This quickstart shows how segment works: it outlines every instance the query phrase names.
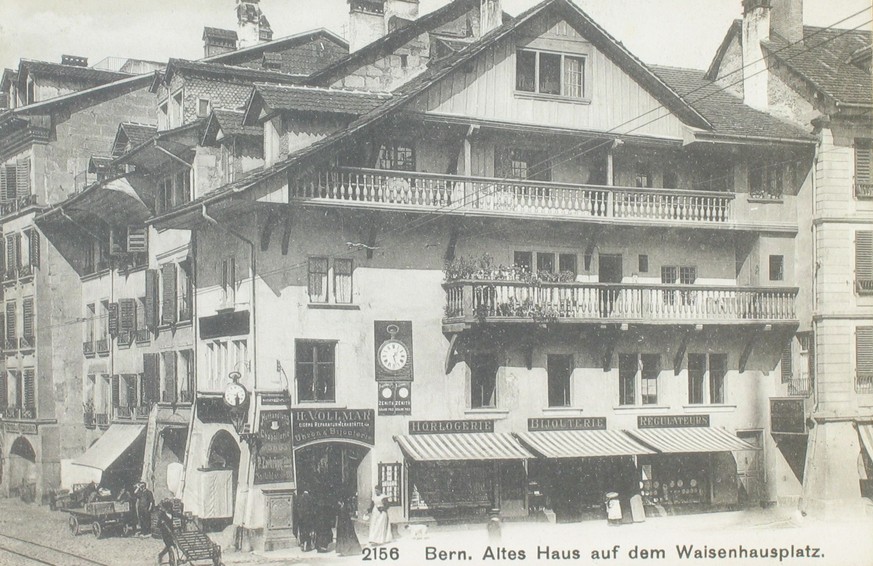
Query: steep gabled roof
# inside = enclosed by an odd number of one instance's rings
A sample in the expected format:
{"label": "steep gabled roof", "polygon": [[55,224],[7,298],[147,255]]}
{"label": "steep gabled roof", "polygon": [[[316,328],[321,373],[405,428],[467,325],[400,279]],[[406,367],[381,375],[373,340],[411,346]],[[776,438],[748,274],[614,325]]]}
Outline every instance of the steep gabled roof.
{"label": "steep gabled roof", "polygon": [[793,45],[778,35],[772,34],[770,40],[761,42],[766,51],[815,89],[833,99],[838,105],[861,106],[868,107],[873,105],[873,80],[870,72],[854,64],[851,59],[855,53],[870,46],[873,35],[870,31],[804,26],[804,42]]}
{"label": "steep gabled roof", "polygon": [[116,81],[123,78],[131,76],[130,74],[71,65],[67,65],[26,59],[21,59],[19,66],[19,77],[23,76],[22,70],[29,74],[59,78],[65,78],[77,80],[93,84],[104,84]]}
{"label": "steep gabled roof", "polygon": [[218,38],[236,42],[238,38],[238,31],[206,26],[203,30],[202,39],[204,40],[208,38]]}
{"label": "steep gabled roof", "polygon": [[84,99],[95,102],[111,98],[113,92],[121,90],[125,92],[131,92],[145,87],[152,82],[155,73],[151,72],[145,74],[132,76],[126,75],[122,79],[93,87],[83,90],[77,91],[42,101],[15,108],[14,112],[19,115],[48,114],[54,109],[65,104]]}
{"label": "steep gabled roof", "polygon": [[[238,64],[261,57],[264,52],[278,52],[292,48],[299,45],[303,45],[319,38],[333,43],[347,51],[349,45],[346,40],[326,28],[319,28],[243,48],[225,53],[219,54],[202,59],[201,61],[228,64]],[[312,66],[303,61],[295,61],[295,67],[303,65],[300,69],[301,74],[310,72],[305,67]]]}
{"label": "steep gabled roof", "polygon": [[741,43],[742,19],[735,19],[731,24],[712,60],[706,72],[705,77],[708,80],[716,80],[723,59],[726,54],[728,49],[736,37]]}
{"label": "steep gabled roof", "polygon": [[758,111],[744,104],[742,99],[726,91],[716,83],[705,79],[706,72],[701,70],[661,66],[650,66],[653,71],[682,96],[712,124],[711,133],[718,136],[804,141],[813,142],[815,137],[793,125],[763,112]]}
{"label": "steep gabled roof", "polygon": [[305,76],[300,75],[294,75],[273,71],[255,69],[247,67],[232,66],[213,62],[193,61],[171,58],[163,75],[163,81],[169,83],[174,73],[181,71],[231,82],[243,83],[262,82],[289,83],[300,83]]}
{"label": "steep gabled roof", "polygon": [[112,147],[112,157],[118,157],[123,153],[126,147],[136,147],[153,138],[157,132],[157,127],[153,125],[149,125],[130,122],[123,122],[119,124]]}
{"label": "steep gabled roof", "polygon": [[346,89],[256,83],[246,106],[245,124],[255,124],[262,110],[266,108],[272,111],[287,112],[308,112],[360,116],[375,109],[391,97],[391,93],[384,93]]}
{"label": "steep gabled roof", "polygon": [[208,119],[205,127],[203,136],[201,141],[201,145],[209,145],[214,142],[219,131],[223,132],[225,136],[245,136],[260,137],[264,134],[261,126],[247,126],[243,124],[244,112],[239,110],[214,109]]}

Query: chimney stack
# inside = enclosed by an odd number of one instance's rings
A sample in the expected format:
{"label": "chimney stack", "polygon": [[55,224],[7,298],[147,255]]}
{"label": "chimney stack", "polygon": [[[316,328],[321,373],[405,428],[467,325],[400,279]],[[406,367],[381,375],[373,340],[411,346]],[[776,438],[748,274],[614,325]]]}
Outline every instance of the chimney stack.
{"label": "chimney stack", "polygon": [[236,50],[237,42],[237,31],[208,27],[204,27],[202,39],[204,43],[204,56],[209,57]]}
{"label": "chimney stack", "polygon": [[[238,43],[237,48],[241,49],[247,47],[255,45],[262,41],[261,26],[266,20],[261,11],[259,0],[237,0],[238,36]],[[272,31],[266,23],[268,36],[272,37]]]}
{"label": "chimney stack", "polygon": [[743,70],[743,100],[746,105],[761,111],[768,111],[768,72],[761,42],[770,38],[771,0],[743,0],[742,38]]}
{"label": "chimney stack", "polygon": [[803,41],[803,0],[771,0],[771,11],[770,18],[771,32],[775,33],[790,42],[794,43]]}
{"label": "chimney stack", "polygon": [[502,16],[503,14],[501,0],[480,0],[480,24],[479,37],[483,36],[502,25]]}
{"label": "chimney stack", "polygon": [[348,0],[350,8],[350,15],[348,37],[350,52],[354,52],[380,38],[393,29],[403,27],[402,22],[397,22],[395,18],[408,21],[416,20],[419,14],[420,0]]}

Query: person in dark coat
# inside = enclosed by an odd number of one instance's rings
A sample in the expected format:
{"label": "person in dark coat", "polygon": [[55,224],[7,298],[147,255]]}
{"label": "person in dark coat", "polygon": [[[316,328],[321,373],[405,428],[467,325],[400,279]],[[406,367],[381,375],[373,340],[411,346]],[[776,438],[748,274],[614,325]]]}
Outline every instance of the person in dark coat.
{"label": "person in dark coat", "polygon": [[329,544],[333,541],[333,529],[336,519],[336,511],[335,506],[331,498],[323,494],[317,503],[317,514],[315,526],[315,545],[318,553],[322,553],[327,552]]}
{"label": "person in dark coat", "polygon": [[305,552],[313,550],[314,546],[313,527],[313,521],[315,512],[314,505],[314,500],[308,491],[304,491],[297,497],[296,504],[296,512],[297,520],[295,526],[296,531],[295,535],[297,538],[301,548]]}
{"label": "person in dark coat", "polygon": [[342,556],[347,556],[360,555],[363,550],[356,535],[352,515],[355,508],[355,497],[353,496],[339,502],[338,507],[336,529],[336,552]]}
{"label": "person in dark coat", "polygon": [[149,536],[151,532],[151,512],[154,507],[154,497],[152,493],[147,487],[145,482],[139,482],[134,494],[136,507],[136,512],[140,527],[140,536],[145,537]]}
{"label": "person in dark coat", "polygon": [[163,557],[170,554],[174,546],[172,534],[173,530],[173,522],[172,503],[169,501],[164,501],[157,507],[158,525],[158,530],[164,544],[164,548],[158,553],[158,564],[163,564]]}

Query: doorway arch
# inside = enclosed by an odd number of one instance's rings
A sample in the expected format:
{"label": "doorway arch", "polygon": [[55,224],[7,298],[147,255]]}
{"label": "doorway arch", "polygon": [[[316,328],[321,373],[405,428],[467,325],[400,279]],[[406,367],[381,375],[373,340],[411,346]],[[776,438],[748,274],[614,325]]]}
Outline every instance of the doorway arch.
{"label": "doorway arch", "polygon": [[8,465],[10,495],[15,494],[22,496],[36,488],[37,476],[36,455],[35,450],[29,440],[24,437],[19,437],[11,444]]}
{"label": "doorway arch", "polygon": [[298,494],[306,490],[316,496],[339,498],[343,500],[357,496],[358,488],[358,467],[370,451],[370,447],[356,443],[328,441],[311,444],[295,449],[295,458]]}
{"label": "doorway arch", "polygon": [[232,508],[235,507],[239,473],[240,455],[240,448],[237,442],[231,434],[225,430],[220,430],[214,434],[210,442],[207,454],[207,468],[210,470],[231,470],[232,474]]}

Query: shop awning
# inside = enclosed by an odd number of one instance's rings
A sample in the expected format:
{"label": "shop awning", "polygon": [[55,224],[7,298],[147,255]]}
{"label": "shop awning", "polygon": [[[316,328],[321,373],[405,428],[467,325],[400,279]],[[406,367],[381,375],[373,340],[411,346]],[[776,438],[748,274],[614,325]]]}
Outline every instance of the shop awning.
{"label": "shop awning", "polygon": [[757,450],[758,448],[743,441],[724,429],[703,427],[691,427],[687,428],[668,428],[634,429],[626,431],[633,437],[663,453],[694,453],[723,452],[743,450]]}
{"label": "shop awning", "polygon": [[869,457],[873,460],[873,424],[862,423],[858,423],[857,428],[861,441]]}
{"label": "shop awning", "polygon": [[145,431],[145,425],[133,424],[116,424],[110,426],[98,440],[80,457],[73,459],[73,463],[82,466],[98,469],[104,471],[112,465]]}
{"label": "shop awning", "polygon": [[624,456],[654,454],[654,451],[640,444],[621,430],[569,430],[567,431],[550,431],[517,433],[518,438],[529,448],[547,458],[570,458]]}
{"label": "shop awning", "polygon": [[517,439],[508,433],[467,433],[463,434],[442,434],[394,436],[395,440],[408,458],[417,461],[459,461],[482,460],[510,460],[529,459],[535,457],[520,445]]}

